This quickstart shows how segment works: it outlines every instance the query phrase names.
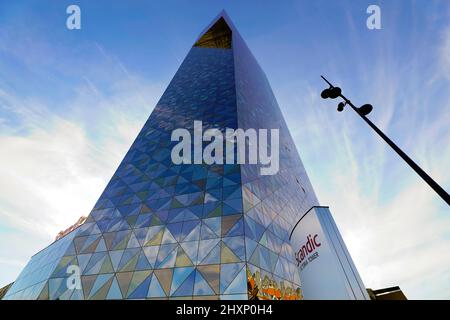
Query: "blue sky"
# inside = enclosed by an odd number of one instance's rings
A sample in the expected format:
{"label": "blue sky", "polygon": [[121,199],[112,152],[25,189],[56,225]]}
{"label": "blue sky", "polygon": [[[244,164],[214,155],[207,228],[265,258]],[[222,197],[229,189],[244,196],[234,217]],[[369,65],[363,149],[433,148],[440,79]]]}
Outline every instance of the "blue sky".
{"label": "blue sky", "polygon": [[[49,244],[57,233],[88,213],[200,32],[222,9],[226,10],[267,75],[287,122],[321,204],[329,206],[367,287],[377,288],[400,285],[410,299],[450,298],[450,218],[448,206],[352,112],[336,113],[334,101],[323,101],[319,95],[324,86],[319,76],[323,74],[344,90],[344,94],[356,104],[371,103],[375,109],[369,117],[446,189],[450,189],[450,4],[446,1],[254,1],[199,1],[195,0],[143,1],[0,1],[0,286],[13,281],[32,254]],[[72,3],[81,7],[82,30],[67,30],[65,9]],[[382,30],[368,30],[366,9],[372,3],[381,7]]]}

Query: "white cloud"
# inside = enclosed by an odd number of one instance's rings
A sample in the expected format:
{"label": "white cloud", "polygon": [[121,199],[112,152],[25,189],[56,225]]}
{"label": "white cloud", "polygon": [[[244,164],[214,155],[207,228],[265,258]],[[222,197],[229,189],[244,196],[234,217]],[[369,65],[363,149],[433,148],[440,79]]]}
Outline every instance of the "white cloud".
{"label": "white cloud", "polygon": [[[25,134],[1,134],[0,139],[3,155],[0,159],[0,187],[2,191],[0,195],[0,215],[16,226],[25,227],[48,234],[54,234],[60,228],[68,226],[80,216],[88,213],[148,116],[151,109],[145,102],[144,93],[118,91],[113,97],[101,98],[81,94],[67,108],[68,117],[64,118],[53,114],[38,102],[30,101],[21,101],[16,97],[12,97],[3,92],[3,101],[9,103],[8,107],[19,115]],[[86,122],[76,119],[71,119],[71,110],[80,113],[94,105],[102,113],[94,119],[96,126],[88,132]],[[154,102],[153,91],[149,90],[145,95],[149,104]],[[123,104],[136,107],[126,108]]]}
{"label": "white cloud", "polygon": [[441,70],[443,76],[450,80],[450,28],[449,26],[442,34],[442,44],[440,48],[439,54]]}
{"label": "white cloud", "polygon": [[[450,190],[450,175],[447,167],[450,162],[450,94],[448,90],[450,67],[450,28],[440,28],[436,21],[425,26],[418,15],[417,27],[422,31],[406,36],[397,29],[398,22],[386,19],[386,30],[378,33],[370,33],[353,23],[358,17],[353,10],[348,10],[348,28],[339,43],[322,39],[321,48],[326,44],[326,52],[316,66],[316,52],[307,46],[303,55],[299,54],[298,78],[283,87],[281,93],[276,93],[309,176],[321,204],[330,206],[333,215],[366,286],[375,289],[397,285],[403,289],[408,298],[423,299],[450,299],[450,219],[448,206],[395,152],[352,111],[335,112],[337,101],[321,100],[320,93],[323,83],[315,80],[317,70],[325,72],[336,85],[341,85],[345,95],[355,103],[372,103],[375,109],[368,117],[386,133],[446,190]],[[448,21],[446,13],[438,12],[440,21]]]}
{"label": "white cloud", "polygon": [[[308,105],[302,121],[295,123],[300,130],[294,137],[321,204],[329,205],[355,262],[367,287],[378,288],[399,285],[409,298],[423,299],[432,298],[449,298],[448,276],[450,272],[450,221],[447,205],[377,136],[359,119],[348,113],[330,115],[325,102],[314,100],[305,89],[304,99],[300,105]],[[450,179],[447,168],[450,158],[450,131],[442,127],[438,113],[435,119],[429,119],[427,125],[410,131],[410,135],[417,136],[411,156],[444,186],[449,185]],[[415,126],[415,116],[406,112],[396,115],[411,126]],[[397,125],[387,121],[386,128],[392,130]],[[403,134],[401,141],[409,141],[411,137]],[[445,118],[445,107],[439,109]],[[288,113],[287,119],[293,119]]]}
{"label": "white cloud", "polygon": [[[327,107],[310,97],[305,89],[304,99],[300,105],[309,105],[302,120],[296,123],[296,127],[302,128],[293,134],[305,165],[321,204],[330,206],[331,210],[366,286],[375,289],[397,285],[403,289],[408,298],[425,299],[435,298],[444,299],[449,298],[450,250],[450,218],[447,206],[440,197],[395,154],[379,137],[374,135],[366,125],[358,125],[359,119],[350,115],[350,111],[346,114],[335,113],[339,120],[329,115],[330,111]],[[447,168],[450,161],[450,146],[445,141],[450,141],[450,131],[441,127],[441,121],[436,119],[420,130],[415,130],[410,133],[418,136],[413,151],[425,149],[427,153],[413,152],[413,158],[444,186],[449,185],[450,179]],[[414,126],[407,114],[400,114],[403,120]],[[410,140],[405,135],[400,141]],[[288,114],[286,119],[294,119]],[[388,128],[395,126],[391,123]]]}
{"label": "white cloud", "polygon": [[0,167],[0,220],[6,231],[0,233],[0,243],[9,243],[9,248],[15,250],[1,250],[0,269],[5,271],[0,278],[0,285],[13,280],[21,269],[32,255],[52,242],[58,232],[70,226],[82,215],[87,216],[155,105],[162,91],[160,85],[147,85],[145,81],[127,73],[126,77],[122,75],[109,77],[107,91],[114,91],[110,95],[95,86],[95,81],[86,79],[86,85],[82,85],[75,90],[77,94],[72,100],[64,101],[60,108],[65,112],[60,116],[39,99],[21,98],[0,87],[0,108],[15,120],[12,125],[6,121],[0,124],[0,144],[1,148]]}

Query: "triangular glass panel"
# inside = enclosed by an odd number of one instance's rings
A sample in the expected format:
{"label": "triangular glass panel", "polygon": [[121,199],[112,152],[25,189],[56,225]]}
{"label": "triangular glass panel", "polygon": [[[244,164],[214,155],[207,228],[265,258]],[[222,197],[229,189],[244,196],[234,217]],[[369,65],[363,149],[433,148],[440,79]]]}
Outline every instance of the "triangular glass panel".
{"label": "triangular glass panel", "polygon": [[236,277],[241,270],[243,269],[244,265],[244,263],[231,263],[229,264],[221,264],[220,277],[220,293],[224,293],[226,289]]}
{"label": "triangular glass panel", "polygon": [[149,288],[147,295],[147,297],[153,297],[151,298],[160,297],[166,297],[166,295],[158,279],[154,273],[151,278],[151,280]]}
{"label": "triangular glass panel", "polygon": [[188,277],[188,276],[192,274],[195,269],[193,268],[195,267],[186,267],[184,268],[175,268],[174,270],[171,288],[170,291],[170,295],[173,295],[175,292],[180,286]]}
{"label": "triangular glass panel", "polygon": [[184,281],[176,290],[171,296],[192,296],[194,285],[195,276],[196,272],[194,271],[189,274],[189,275]]}
{"label": "triangular glass panel", "polygon": [[200,271],[196,270],[194,289],[193,294],[196,295],[200,296],[211,295],[215,295],[215,293],[206,280],[205,280]]}
{"label": "triangular glass panel", "polygon": [[111,285],[107,295],[106,298],[106,299],[111,300],[116,300],[123,299],[119,285],[117,280],[114,276],[114,278]]}
{"label": "triangular glass panel", "polygon": [[238,274],[224,292],[224,294],[230,294],[247,293],[247,287],[246,270],[245,265]]}

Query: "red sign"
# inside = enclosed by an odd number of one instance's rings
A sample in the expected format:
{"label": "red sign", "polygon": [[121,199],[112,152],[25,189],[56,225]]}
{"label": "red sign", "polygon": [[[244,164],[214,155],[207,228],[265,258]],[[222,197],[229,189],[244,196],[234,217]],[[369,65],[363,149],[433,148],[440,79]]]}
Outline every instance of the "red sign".
{"label": "red sign", "polygon": [[57,235],[55,241],[58,240],[66,235],[77,228],[85,222],[87,218],[83,216],[81,216],[76,223],[71,226],[65,230],[64,231],[60,231]]}
{"label": "red sign", "polygon": [[319,234],[315,234],[313,237],[309,234],[307,237],[307,239],[306,243],[301,246],[298,252],[295,253],[295,256],[297,263],[298,266],[302,263],[305,258],[317,248],[321,246],[321,243],[317,241],[318,235]]}

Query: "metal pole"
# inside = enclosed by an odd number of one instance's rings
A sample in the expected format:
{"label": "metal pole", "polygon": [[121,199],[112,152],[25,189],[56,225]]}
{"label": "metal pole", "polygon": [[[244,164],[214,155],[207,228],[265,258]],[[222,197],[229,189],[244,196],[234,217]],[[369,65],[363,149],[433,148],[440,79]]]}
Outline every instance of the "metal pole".
{"label": "metal pole", "polygon": [[[354,111],[384,140],[388,143],[391,147],[422,179],[450,206],[450,195],[435,181],[419,166],[405,153],[388,137],[374,124],[364,115],[360,113],[350,100],[348,100],[342,93],[339,97],[343,98],[346,103],[351,106]],[[328,80],[321,76],[332,88],[333,86]]]}

